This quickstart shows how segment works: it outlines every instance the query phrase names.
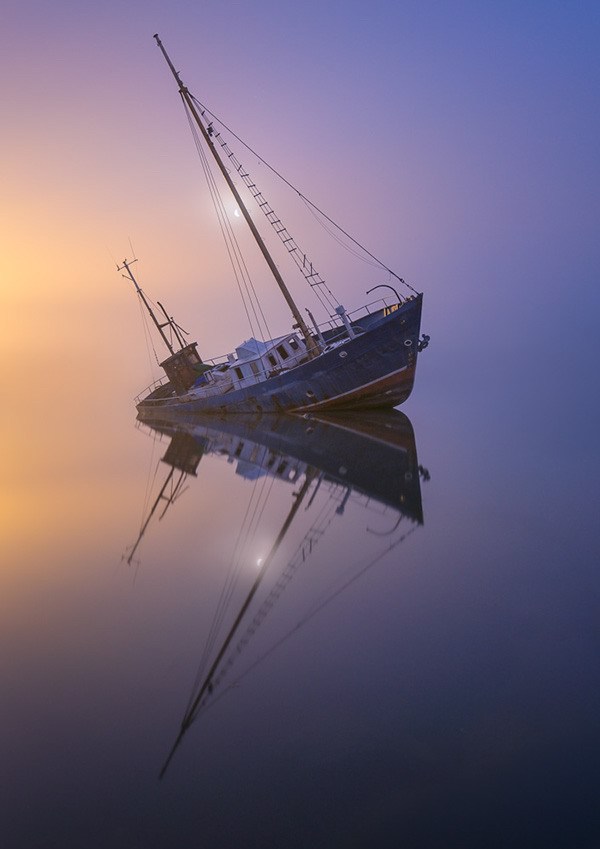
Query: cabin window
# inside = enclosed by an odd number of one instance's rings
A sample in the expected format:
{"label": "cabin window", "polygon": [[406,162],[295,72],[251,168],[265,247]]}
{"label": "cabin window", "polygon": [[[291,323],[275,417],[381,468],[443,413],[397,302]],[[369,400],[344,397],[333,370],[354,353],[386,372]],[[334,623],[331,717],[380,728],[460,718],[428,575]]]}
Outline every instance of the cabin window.
{"label": "cabin window", "polygon": [[251,360],[250,365],[251,369],[254,375],[258,376],[260,372],[259,368],[256,362],[252,361]]}
{"label": "cabin window", "polygon": [[292,350],[296,350],[300,347],[296,339],[292,337],[293,338],[291,338],[287,340],[289,345]]}
{"label": "cabin window", "polygon": [[280,355],[283,360],[287,359],[289,357],[289,353],[283,345],[278,345],[276,349],[277,351]]}
{"label": "cabin window", "polygon": [[240,367],[235,367],[234,370],[238,378],[241,380],[243,379],[243,373]]}
{"label": "cabin window", "polygon": [[267,358],[270,364],[274,367],[277,365],[277,361],[275,357],[271,354],[268,354]]}

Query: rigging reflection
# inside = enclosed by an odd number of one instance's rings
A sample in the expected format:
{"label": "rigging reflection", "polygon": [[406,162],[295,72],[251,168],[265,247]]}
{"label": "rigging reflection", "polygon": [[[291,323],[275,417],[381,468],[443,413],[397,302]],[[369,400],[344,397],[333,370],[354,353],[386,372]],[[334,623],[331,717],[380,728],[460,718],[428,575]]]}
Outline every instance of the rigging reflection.
{"label": "rigging reflection", "polygon": [[[209,417],[196,415],[176,421],[145,423],[140,415],[140,426],[170,441],[161,460],[169,469],[142,522],[138,536],[125,558],[130,565],[153,518],[160,520],[186,489],[187,479],[196,477],[201,459],[208,454],[226,456],[237,474],[254,481],[266,476],[280,480],[292,486],[289,509],[268,553],[257,562],[258,572],[227,629],[224,624],[225,607],[217,609],[201,662],[196,685],[187,705],[177,737],[159,776],[163,777],[186,732],[204,709],[237,683],[295,632],[398,545],[423,522],[420,480],[429,480],[429,472],[418,464],[413,428],[408,418],[398,411],[341,416]],[[347,574],[282,637],[224,689],[223,685],[235,662],[280,597],[299,567],[310,557],[326,530],[344,515],[351,499],[369,513],[366,528],[378,551]],[[316,514],[293,554],[279,565],[278,578],[260,600],[261,585],[301,507]],[[334,506],[325,524],[319,502],[325,497]],[[230,574],[226,577],[221,600],[231,596]]]}

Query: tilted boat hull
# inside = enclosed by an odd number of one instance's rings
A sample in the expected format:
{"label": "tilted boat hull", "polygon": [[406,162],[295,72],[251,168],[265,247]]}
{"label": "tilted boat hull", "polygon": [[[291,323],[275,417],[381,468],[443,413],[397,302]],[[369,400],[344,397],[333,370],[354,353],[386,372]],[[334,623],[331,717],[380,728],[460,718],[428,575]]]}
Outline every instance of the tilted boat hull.
{"label": "tilted boat hull", "polygon": [[330,411],[392,408],[401,404],[409,397],[414,383],[420,330],[422,294],[411,299],[356,337],[288,371],[258,383],[224,393],[199,397],[169,394],[164,386],[149,395],[136,405],[144,417],[172,415],[194,412],[222,414],[239,413],[274,413],[294,411]]}
{"label": "tilted boat hull", "polygon": [[[217,416],[198,414],[162,421],[154,415],[149,421],[142,411],[137,418],[152,430],[170,437],[171,442],[163,458],[164,463],[194,475],[200,458],[206,453],[225,454],[229,459],[244,462],[250,456],[254,464],[260,464],[264,474],[278,476],[281,462],[286,477],[295,462],[304,463],[326,479],[357,491],[383,505],[390,506],[419,524],[423,523],[420,483],[420,473],[413,427],[408,417],[398,410],[353,414],[302,414]],[[255,450],[258,445],[269,450],[267,454]]]}

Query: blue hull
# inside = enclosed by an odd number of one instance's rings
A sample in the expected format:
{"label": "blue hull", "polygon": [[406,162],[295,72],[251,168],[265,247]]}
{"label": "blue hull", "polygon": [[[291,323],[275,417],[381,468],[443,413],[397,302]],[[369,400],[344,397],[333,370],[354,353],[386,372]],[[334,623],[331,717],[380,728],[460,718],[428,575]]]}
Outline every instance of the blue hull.
{"label": "blue hull", "polygon": [[148,422],[142,413],[137,417],[153,431],[170,436],[171,442],[161,461],[173,467],[195,475],[197,465],[203,456],[214,451],[213,442],[221,455],[226,437],[236,437],[227,456],[233,461],[239,459],[238,446],[243,445],[246,452],[252,446],[266,447],[270,453],[252,452],[259,459],[265,474],[278,476],[278,468],[281,462],[287,471],[297,462],[305,463],[314,475],[322,474],[324,479],[363,494],[379,503],[393,508],[419,524],[423,523],[419,469],[414,432],[410,421],[400,410],[354,414],[314,414],[306,420],[303,415],[257,416],[238,415],[221,417],[198,414],[161,421],[155,418]]}
{"label": "blue hull", "polygon": [[137,408],[146,417],[185,414],[198,412],[219,414],[244,413],[277,413],[295,411],[325,411],[394,408],[408,399],[414,383],[421,319],[422,295],[418,295],[372,325],[359,335],[344,344],[281,374],[255,384],[216,395],[192,398],[170,394],[168,387],[160,387],[138,403]]}

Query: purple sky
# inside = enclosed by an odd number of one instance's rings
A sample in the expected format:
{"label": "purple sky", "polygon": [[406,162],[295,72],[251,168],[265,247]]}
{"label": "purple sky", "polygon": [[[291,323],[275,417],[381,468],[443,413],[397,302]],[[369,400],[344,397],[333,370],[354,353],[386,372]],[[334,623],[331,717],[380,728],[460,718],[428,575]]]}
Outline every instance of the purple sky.
{"label": "purple sky", "polygon": [[[427,360],[431,383],[445,385],[468,364],[487,381],[502,355],[513,370],[526,364],[535,382],[560,344],[560,381],[583,369],[567,370],[564,346],[585,365],[592,353],[599,246],[598,113],[600,9],[597,3],[511,2],[286,3],[172,2],[39,3],[10,1],[2,28],[3,216],[2,280],[3,353],[46,359],[54,371],[74,337],[86,352],[86,367],[101,373],[101,362],[131,361],[119,374],[126,398],[150,381],[136,301],[114,270],[114,261],[136,250],[141,283],[197,337],[204,356],[223,354],[249,334],[242,311],[234,308],[235,289],[209,208],[204,181],[173,80],[151,36],[158,31],[189,87],[269,161],[380,258],[426,295],[423,325],[442,356]],[[369,265],[352,266],[312,231],[284,209],[285,220],[347,309],[360,305],[366,289],[389,278]],[[276,333],[289,318],[267,279],[264,298]],[[264,168],[238,150],[241,159],[269,192]],[[307,301],[291,270],[292,285],[301,304]],[[69,337],[60,332],[61,321],[69,324]]]}

